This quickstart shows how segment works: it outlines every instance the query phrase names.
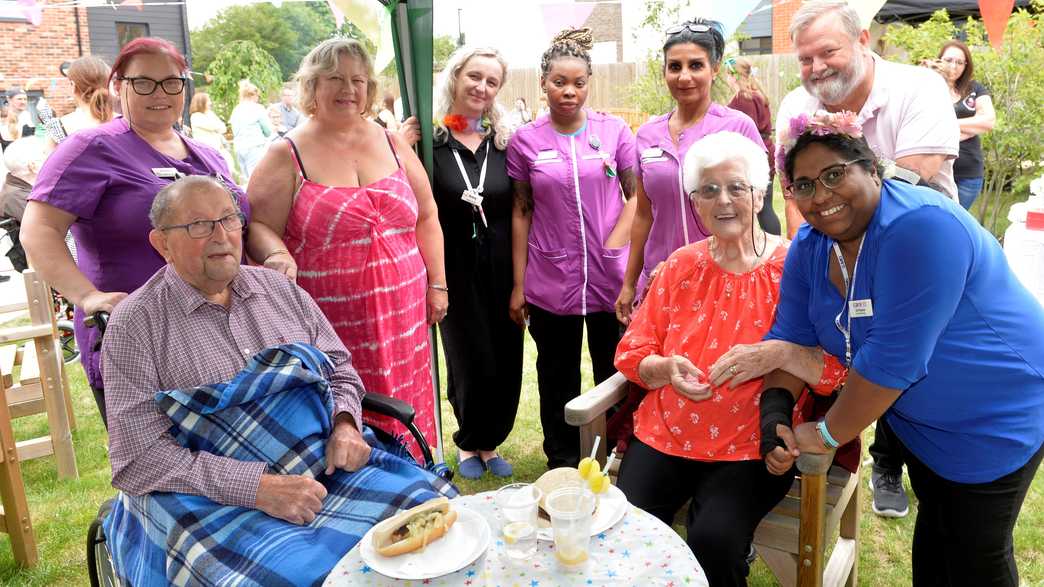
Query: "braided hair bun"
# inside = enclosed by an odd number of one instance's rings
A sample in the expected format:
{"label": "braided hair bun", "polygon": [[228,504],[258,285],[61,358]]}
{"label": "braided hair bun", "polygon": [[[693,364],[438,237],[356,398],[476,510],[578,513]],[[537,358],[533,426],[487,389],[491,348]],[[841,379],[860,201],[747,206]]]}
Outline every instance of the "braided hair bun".
{"label": "braided hair bun", "polygon": [[589,52],[593,47],[593,36],[590,28],[575,29],[571,28],[562,31],[555,36],[550,46],[544,53],[541,60],[541,67],[542,75],[546,76],[550,71],[552,62],[556,59],[564,57],[570,57],[580,59],[587,64],[588,75],[592,74],[591,60]]}

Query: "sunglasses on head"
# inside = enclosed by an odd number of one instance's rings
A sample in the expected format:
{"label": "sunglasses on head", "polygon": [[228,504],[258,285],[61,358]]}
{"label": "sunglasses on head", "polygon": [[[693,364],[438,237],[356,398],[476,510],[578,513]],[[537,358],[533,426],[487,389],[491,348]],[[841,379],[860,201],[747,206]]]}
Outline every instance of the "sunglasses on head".
{"label": "sunglasses on head", "polygon": [[669,37],[682,32],[687,29],[692,32],[697,33],[706,33],[711,31],[713,27],[710,25],[700,20],[678,23],[670,27],[665,30],[665,35]]}

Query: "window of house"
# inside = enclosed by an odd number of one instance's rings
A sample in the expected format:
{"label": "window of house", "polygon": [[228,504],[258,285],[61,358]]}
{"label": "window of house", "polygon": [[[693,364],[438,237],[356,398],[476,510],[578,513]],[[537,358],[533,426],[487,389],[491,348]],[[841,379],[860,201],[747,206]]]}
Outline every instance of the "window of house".
{"label": "window of house", "polygon": [[744,55],[772,54],[772,37],[768,37],[754,37],[742,40],[739,45],[739,52]]}
{"label": "window of house", "polygon": [[137,38],[150,36],[149,26],[147,23],[127,22],[115,22],[118,47],[121,49],[129,42]]}

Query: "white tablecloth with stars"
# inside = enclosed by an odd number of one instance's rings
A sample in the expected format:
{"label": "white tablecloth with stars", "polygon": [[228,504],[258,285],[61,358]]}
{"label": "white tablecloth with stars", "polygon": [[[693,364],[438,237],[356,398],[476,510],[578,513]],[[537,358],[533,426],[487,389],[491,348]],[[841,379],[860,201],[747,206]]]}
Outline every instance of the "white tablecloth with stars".
{"label": "white tablecloth with stars", "polygon": [[374,571],[362,561],[359,546],[355,547],[341,559],[325,581],[324,586],[393,586],[397,587],[426,586],[552,587],[625,586],[705,587],[709,584],[698,562],[686,544],[675,531],[650,514],[631,505],[623,519],[607,531],[592,537],[589,562],[578,571],[566,571],[555,562],[553,542],[539,541],[536,557],[519,562],[509,559],[497,532],[497,507],[493,499],[493,491],[458,498],[454,501],[482,515],[489,522],[494,533],[490,549],[473,563],[454,573],[433,579],[409,581],[389,578]]}

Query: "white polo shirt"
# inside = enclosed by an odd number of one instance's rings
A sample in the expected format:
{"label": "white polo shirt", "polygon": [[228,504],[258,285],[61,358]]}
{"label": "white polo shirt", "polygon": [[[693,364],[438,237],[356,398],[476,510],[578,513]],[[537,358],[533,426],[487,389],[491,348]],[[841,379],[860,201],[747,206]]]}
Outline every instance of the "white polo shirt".
{"label": "white polo shirt", "polygon": [[[952,199],[957,200],[957,191],[953,173],[953,161],[959,153],[959,127],[946,84],[940,75],[926,68],[890,62],[872,53],[874,61],[874,77],[871,92],[857,115],[867,142],[878,157],[892,161],[906,156],[925,154],[943,154],[947,156],[936,179],[939,184]],[[800,85],[786,95],[780,104],[776,119],[777,145],[781,144],[778,134],[780,130],[788,128],[790,119],[803,112],[812,113],[826,107]]]}

